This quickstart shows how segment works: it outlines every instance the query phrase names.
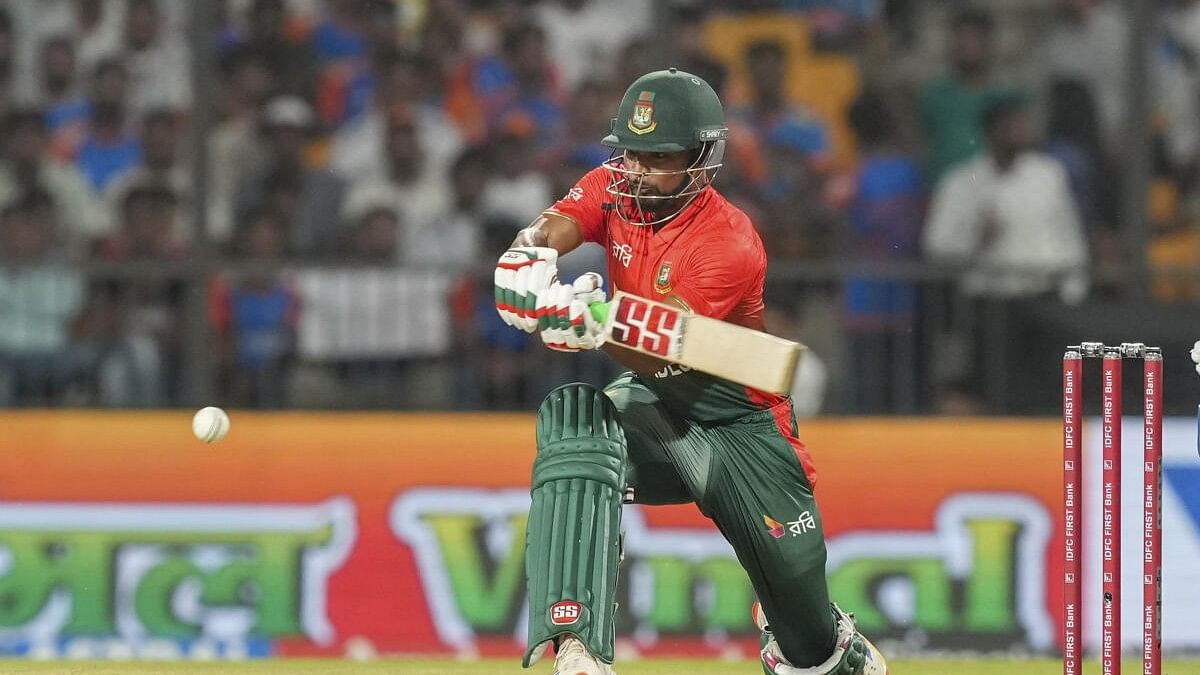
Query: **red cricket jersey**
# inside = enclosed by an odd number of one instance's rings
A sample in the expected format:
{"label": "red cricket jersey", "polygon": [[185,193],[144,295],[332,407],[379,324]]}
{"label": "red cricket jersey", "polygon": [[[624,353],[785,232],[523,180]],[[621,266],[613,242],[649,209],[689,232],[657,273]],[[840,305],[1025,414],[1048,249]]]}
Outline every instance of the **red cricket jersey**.
{"label": "red cricket jersey", "polygon": [[[763,330],[763,290],[767,260],[763,244],[749,217],[712,188],[704,189],[680,214],[656,231],[650,226],[629,224],[617,215],[606,190],[610,178],[606,169],[598,166],[583,177],[568,193],[548,210],[575,220],[587,240],[604,246],[608,254],[609,286],[660,302],[673,294],[697,313],[759,330]],[[784,398],[672,365],[646,381],[672,412],[697,421],[715,421],[739,417],[747,412],[769,408],[782,402]]]}

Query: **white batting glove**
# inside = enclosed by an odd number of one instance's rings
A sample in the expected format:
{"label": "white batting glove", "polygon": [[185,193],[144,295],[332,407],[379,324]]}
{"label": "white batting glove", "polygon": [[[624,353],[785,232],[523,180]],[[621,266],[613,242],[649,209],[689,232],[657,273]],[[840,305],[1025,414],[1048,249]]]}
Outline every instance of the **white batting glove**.
{"label": "white batting glove", "polygon": [[495,302],[499,315],[506,324],[531,333],[538,330],[536,311],[538,293],[550,288],[557,280],[557,250],[547,247],[513,247],[506,251],[498,260],[494,275],[495,293]]}
{"label": "white batting glove", "polygon": [[538,294],[537,312],[542,338],[547,347],[560,351],[579,351],[599,348],[604,343],[603,325],[594,320],[590,310],[590,304],[604,301],[603,280],[598,274],[588,273],[576,279],[571,285],[557,284]]}
{"label": "white batting glove", "polygon": [[1194,345],[1190,353],[1191,358],[1196,365],[1196,370],[1199,375],[1200,373],[1200,339]]}

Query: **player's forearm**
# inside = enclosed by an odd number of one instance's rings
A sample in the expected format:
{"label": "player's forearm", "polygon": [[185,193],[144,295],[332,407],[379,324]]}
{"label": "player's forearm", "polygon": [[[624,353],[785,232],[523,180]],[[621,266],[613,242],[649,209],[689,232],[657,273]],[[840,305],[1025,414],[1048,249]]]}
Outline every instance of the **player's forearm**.
{"label": "player's forearm", "polygon": [[545,212],[540,215],[527,227],[519,231],[512,246],[533,246],[554,248],[561,254],[565,254],[578,247],[583,241],[583,235],[579,225],[569,218],[554,212]]}

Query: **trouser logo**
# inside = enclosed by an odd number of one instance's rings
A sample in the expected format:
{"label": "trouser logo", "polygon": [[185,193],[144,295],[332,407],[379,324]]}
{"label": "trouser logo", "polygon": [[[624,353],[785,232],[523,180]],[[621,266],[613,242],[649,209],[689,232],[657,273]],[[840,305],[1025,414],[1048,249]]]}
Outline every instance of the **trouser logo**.
{"label": "trouser logo", "polygon": [[764,514],[763,519],[767,527],[770,534],[773,538],[778,539],[784,536],[785,532],[783,524],[782,524],[769,516]]}
{"label": "trouser logo", "polygon": [[568,600],[564,600],[552,605],[549,610],[551,622],[555,625],[567,625],[575,623],[581,617],[582,606],[577,602]]}

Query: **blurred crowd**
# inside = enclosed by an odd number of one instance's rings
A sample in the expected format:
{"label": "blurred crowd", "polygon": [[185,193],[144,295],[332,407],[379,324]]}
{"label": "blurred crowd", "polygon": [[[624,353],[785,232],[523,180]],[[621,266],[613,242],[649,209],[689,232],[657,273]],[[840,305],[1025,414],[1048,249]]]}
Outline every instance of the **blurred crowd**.
{"label": "blurred crowd", "polygon": [[[706,78],[726,101],[732,137],[717,187],[752,216],[777,267],[845,260],[887,271],[830,277],[825,301],[795,284],[772,284],[772,330],[814,345],[795,392],[800,413],[910,410],[976,410],[978,345],[969,330],[947,333],[963,357],[939,369],[921,368],[922,315],[931,303],[917,266],[966,271],[946,277],[969,325],[976,302],[1040,299],[1068,304],[1120,290],[1093,270],[1139,262],[1122,222],[1122,157],[1128,157],[1131,23],[1121,3],[1098,0],[956,3],[896,0],[223,0],[194,5],[182,0],[7,0],[0,10],[0,405],[162,406],[186,404],[197,374],[210,373],[223,406],[526,407],[563,376],[604,380],[614,367],[602,358],[551,356],[498,321],[489,298],[492,263],[518,230],[610,154],[599,143],[627,83],[646,71],[673,65]],[[1200,252],[1200,0],[1161,0],[1154,5],[1148,69],[1153,152],[1148,190],[1152,265],[1198,269]],[[1196,281],[1167,276],[1154,290],[1163,301],[1197,297]],[[603,270],[605,252],[593,247],[567,258],[567,271]],[[207,330],[205,368],[189,366],[188,334]],[[203,328],[187,309],[203,297]]]}

